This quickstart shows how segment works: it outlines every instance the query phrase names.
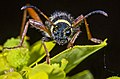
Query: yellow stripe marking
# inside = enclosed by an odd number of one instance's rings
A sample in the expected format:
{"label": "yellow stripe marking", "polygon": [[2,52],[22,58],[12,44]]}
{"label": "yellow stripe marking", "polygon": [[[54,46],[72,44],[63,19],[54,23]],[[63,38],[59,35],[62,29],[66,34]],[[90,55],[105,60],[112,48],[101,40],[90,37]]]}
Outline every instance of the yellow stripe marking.
{"label": "yellow stripe marking", "polygon": [[66,20],[61,19],[57,20],[55,23],[54,21],[55,26],[57,23],[62,22],[68,24],[70,26],[72,25]]}

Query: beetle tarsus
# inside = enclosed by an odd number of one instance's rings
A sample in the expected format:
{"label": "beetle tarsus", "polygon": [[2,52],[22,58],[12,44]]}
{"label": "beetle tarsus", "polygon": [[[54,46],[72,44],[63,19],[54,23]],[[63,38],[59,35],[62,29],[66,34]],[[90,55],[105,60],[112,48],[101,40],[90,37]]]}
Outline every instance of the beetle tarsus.
{"label": "beetle tarsus", "polygon": [[102,42],[102,40],[95,38],[91,38],[90,40],[95,43],[99,43],[98,44]]}

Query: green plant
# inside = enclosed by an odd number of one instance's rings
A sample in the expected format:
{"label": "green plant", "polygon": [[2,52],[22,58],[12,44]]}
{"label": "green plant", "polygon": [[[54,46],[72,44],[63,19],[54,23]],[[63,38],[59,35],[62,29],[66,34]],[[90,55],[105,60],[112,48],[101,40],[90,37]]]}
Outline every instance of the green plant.
{"label": "green plant", "polygon": [[[45,52],[43,47],[40,39],[40,41],[39,41],[35,43],[31,46],[25,41],[23,45],[23,47],[12,49],[4,49],[0,54],[0,79],[93,79],[93,77],[89,70],[84,70],[84,71],[70,77],[66,76],[67,72],[68,73],[80,63],[86,58],[97,51],[98,50],[102,48],[107,45],[106,40],[101,43],[102,44],[96,45],[77,45],[72,48],[66,49],[66,50],[51,58],[51,64],[49,65],[45,63],[47,62],[39,63],[45,56]],[[18,45],[20,40],[19,39],[12,38],[6,41],[3,47],[12,47]],[[47,47],[49,52],[52,50],[55,45],[56,44],[51,41],[51,42],[45,42],[45,43]],[[1,46],[0,48],[2,48]]]}
{"label": "green plant", "polygon": [[114,76],[110,77],[106,79],[120,79],[120,77]]}

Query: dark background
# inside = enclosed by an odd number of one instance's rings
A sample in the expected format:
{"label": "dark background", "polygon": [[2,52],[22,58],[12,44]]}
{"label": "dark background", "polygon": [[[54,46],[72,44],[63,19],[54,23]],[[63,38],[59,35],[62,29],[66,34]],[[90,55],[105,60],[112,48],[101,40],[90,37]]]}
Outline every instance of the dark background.
{"label": "dark background", "polygon": [[[99,9],[104,11],[108,13],[109,17],[105,17],[101,15],[96,14],[96,15],[91,16],[87,19],[90,26],[90,30],[91,30],[93,36],[105,40],[103,39],[108,38],[108,46],[98,51],[94,54],[89,57],[85,60],[67,75],[74,75],[74,74],[84,70],[87,69],[89,69],[93,74],[95,78],[96,79],[104,79],[107,77],[119,74],[120,76],[120,55],[119,48],[120,50],[119,44],[120,46],[120,39],[119,22],[120,15],[119,0],[32,0],[28,1],[22,0],[17,0],[11,1],[13,0],[5,1],[7,0],[2,0],[0,3],[0,44],[3,44],[7,39],[12,37],[16,37],[19,35],[22,18],[23,11],[20,10],[20,8],[28,2],[36,6],[42,10],[45,14],[49,16],[55,11],[65,11],[69,13],[76,18],[78,16],[81,14],[85,15],[91,11]],[[30,42],[31,44],[40,39],[41,39],[42,35],[41,34],[38,30],[33,29],[29,29],[27,34],[30,38]],[[87,40],[86,32],[84,27],[81,27],[82,32],[83,31],[79,36],[75,43],[76,44],[91,44],[91,42]],[[67,45],[63,46],[56,45],[54,49],[52,51],[52,55],[50,56],[53,56],[61,51],[65,50]],[[105,58],[106,60],[104,65],[104,54],[106,55]],[[44,22],[46,20],[41,16],[41,18]],[[107,69],[104,68],[104,66],[106,63]],[[58,52],[58,47],[60,51]],[[110,72],[113,71],[115,72]]]}

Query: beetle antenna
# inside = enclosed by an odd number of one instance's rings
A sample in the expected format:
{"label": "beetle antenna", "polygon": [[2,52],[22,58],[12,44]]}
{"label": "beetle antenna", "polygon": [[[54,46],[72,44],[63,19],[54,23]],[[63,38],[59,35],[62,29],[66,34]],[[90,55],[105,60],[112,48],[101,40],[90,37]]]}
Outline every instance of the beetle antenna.
{"label": "beetle antenna", "polygon": [[20,9],[23,10],[28,8],[32,8],[36,10],[42,15],[54,26],[55,26],[51,20],[39,9],[36,7],[31,5],[28,5],[24,6]]}
{"label": "beetle antenna", "polygon": [[107,17],[108,17],[108,14],[106,12],[99,10],[95,10],[97,11],[93,11],[84,16],[84,18],[86,18],[93,14],[97,14],[95,13],[101,14]]}
{"label": "beetle antenna", "polygon": [[93,11],[84,16],[80,15],[82,16],[80,16],[76,19],[75,18],[75,22],[77,20],[78,21],[74,23],[73,26],[74,27],[78,24],[83,20],[87,18],[93,14],[101,14],[107,17],[109,15],[107,13],[101,10],[96,10],[94,11]]}

